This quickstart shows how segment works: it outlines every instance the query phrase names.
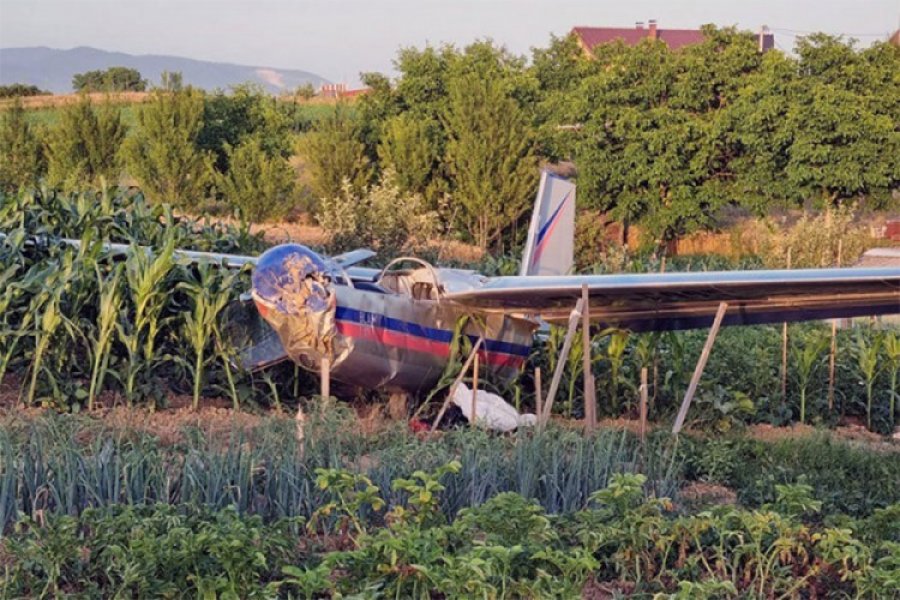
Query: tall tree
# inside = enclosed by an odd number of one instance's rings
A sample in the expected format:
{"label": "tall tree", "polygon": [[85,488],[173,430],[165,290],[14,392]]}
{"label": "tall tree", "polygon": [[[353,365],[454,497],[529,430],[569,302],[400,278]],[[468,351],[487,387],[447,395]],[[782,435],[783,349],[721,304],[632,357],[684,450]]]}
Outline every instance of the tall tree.
{"label": "tall tree", "polygon": [[97,187],[103,179],[109,184],[116,184],[121,170],[120,152],[126,133],[119,109],[108,102],[96,109],[88,96],[83,95],[78,102],[63,109],[59,121],[49,132],[46,145],[48,164],[48,184],[70,190],[85,186]]}
{"label": "tall tree", "polygon": [[137,111],[135,128],[125,144],[125,153],[129,174],[136,178],[144,192],[154,201],[169,203],[184,208],[194,207],[203,199],[210,176],[211,158],[197,148],[197,139],[202,126],[203,98],[200,92],[190,89],[179,92],[155,91],[150,101],[140,106]]}
{"label": "tall tree", "polygon": [[284,215],[290,208],[291,195],[294,189],[294,172],[287,160],[280,156],[269,156],[265,151],[259,137],[249,136],[235,148],[226,145],[229,165],[228,173],[216,175],[216,182],[226,201],[240,210],[243,217],[252,222],[260,222],[267,219]]}
{"label": "tall tree", "polygon": [[96,70],[74,75],[72,80],[73,88],[76,92],[104,92],[145,91],[147,86],[146,80],[142,78],[138,70],[119,66],[115,66],[104,70]]}
{"label": "tall tree", "polygon": [[373,172],[371,162],[366,152],[366,145],[361,141],[362,131],[359,121],[345,104],[338,103],[330,114],[319,122],[314,129],[302,138],[299,149],[311,176],[311,184],[313,192],[318,199],[335,197],[340,193],[345,179],[357,190],[364,190],[371,179]]}
{"label": "tall tree", "polygon": [[393,169],[395,182],[403,192],[424,193],[430,182],[438,157],[438,147],[436,139],[439,123],[432,120],[417,118],[407,112],[390,119],[385,123],[381,141],[378,149],[378,153],[382,169]]}
{"label": "tall tree", "polygon": [[504,231],[517,223],[526,211],[537,180],[537,162],[534,152],[533,135],[526,115],[517,102],[504,91],[501,82],[472,73],[453,78],[448,93],[448,106],[444,116],[444,124],[448,137],[446,159],[453,189],[453,202],[461,209],[463,221],[479,246],[485,249],[499,240]]}
{"label": "tall tree", "polygon": [[10,107],[3,111],[3,117],[0,123],[0,190],[10,194],[21,187],[35,185],[42,174],[43,166],[41,147],[32,127],[28,122],[26,113],[20,100],[16,99]]}

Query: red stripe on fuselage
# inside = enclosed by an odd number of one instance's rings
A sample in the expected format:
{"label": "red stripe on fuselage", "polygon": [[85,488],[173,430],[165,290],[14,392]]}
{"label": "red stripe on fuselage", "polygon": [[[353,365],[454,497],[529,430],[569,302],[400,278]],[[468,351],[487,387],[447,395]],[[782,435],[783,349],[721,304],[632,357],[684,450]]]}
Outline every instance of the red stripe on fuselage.
{"label": "red stripe on fuselage", "polygon": [[[346,321],[337,321],[336,326],[339,333],[348,337],[374,341],[389,346],[403,348],[446,358],[450,357],[450,344],[423,338],[378,327],[366,326]],[[499,367],[519,368],[525,362],[523,357],[497,352],[490,352],[483,350],[479,350],[479,358],[487,364]]]}

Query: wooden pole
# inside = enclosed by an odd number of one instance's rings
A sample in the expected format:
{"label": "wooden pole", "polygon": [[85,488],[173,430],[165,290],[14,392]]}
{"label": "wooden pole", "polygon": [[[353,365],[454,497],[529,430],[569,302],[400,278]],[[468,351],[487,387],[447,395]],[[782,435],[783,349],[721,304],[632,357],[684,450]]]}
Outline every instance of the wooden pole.
{"label": "wooden pole", "polygon": [[330,360],[326,357],[321,359],[320,396],[324,399],[328,399],[330,396]]}
{"label": "wooden pole", "polygon": [[548,421],[551,414],[555,398],[561,379],[571,348],[575,331],[577,328],[582,306],[580,298],[575,307],[570,314],[567,331],[561,351],[557,361],[556,367],[547,396],[543,414],[538,422],[542,426]]}
{"label": "wooden pole", "polygon": [[695,368],[689,387],[686,393],[672,430],[673,434],[678,434],[682,428],[689,408],[712,349],[712,347],[725,314],[728,306],[727,302],[720,302],[716,315],[700,357]]}
{"label": "wooden pole", "polygon": [[[832,326],[829,365],[829,378],[828,401],[829,411],[833,411],[834,405],[836,375],[837,329],[838,319],[832,319]],[[842,239],[839,239],[837,253],[837,267],[841,267],[842,259]]]}
{"label": "wooden pole", "polygon": [[535,395],[535,402],[536,400],[535,411],[539,421],[542,417],[542,388],[541,371],[540,367],[536,367],[534,373]]}
{"label": "wooden pole", "polygon": [[452,397],[477,355],[478,351],[483,343],[483,338],[480,337],[474,345],[470,354],[457,377],[451,386],[448,394],[431,428],[429,436],[436,430],[448,407]]}
{"label": "wooden pole", "polygon": [[[782,379],[782,398],[784,405],[787,405],[788,400],[787,395],[788,352],[788,322],[783,322],[782,341],[782,367],[781,371]],[[789,246],[787,253],[787,258],[786,263],[787,269],[791,269],[791,249]]]}
{"label": "wooden pole", "polygon": [[648,400],[648,370],[645,366],[641,371],[640,400],[640,408],[639,412],[640,416],[640,440],[642,445],[644,444],[646,435]]}
{"label": "wooden pole", "polygon": [[475,427],[477,416],[477,394],[479,382],[479,357],[476,352],[473,363],[473,381],[471,401],[471,417],[470,426]]}
{"label": "wooden pole", "polygon": [[581,300],[582,304],[583,360],[584,392],[584,408],[585,428],[588,433],[592,433],[596,429],[597,413],[594,378],[592,370],[592,360],[591,345],[589,295],[588,286],[583,283]]}

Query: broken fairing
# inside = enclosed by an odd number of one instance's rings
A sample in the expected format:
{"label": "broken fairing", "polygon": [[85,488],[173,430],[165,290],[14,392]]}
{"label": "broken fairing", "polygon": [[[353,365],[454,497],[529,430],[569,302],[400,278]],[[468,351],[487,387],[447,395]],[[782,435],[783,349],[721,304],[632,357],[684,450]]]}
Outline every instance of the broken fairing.
{"label": "broken fairing", "polygon": [[322,360],[326,358],[336,367],[350,351],[350,345],[338,335],[335,322],[336,298],[334,287],[335,269],[315,253],[303,246],[291,244],[274,248],[260,256],[252,278],[253,284],[252,296],[261,316],[269,323],[280,339],[285,352],[294,362],[312,370],[318,370]]}
{"label": "broken fairing", "polygon": [[[374,281],[359,281],[353,286],[340,268],[303,246],[293,245],[271,250],[260,257],[253,279],[253,297],[260,314],[277,334],[286,355],[301,366],[318,371],[323,358],[329,359],[331,377],[335,380],[371,389],[410,391],[429,389],[438,382],[452,353],[454,333],[461,318],[467,319],[462,333],[473,341],[483,336],[484,348],[480,353],[485,368],[504,378],[516,376],[531,349],[534,322],[500,314],[481,315],[477,318],[466,318],[468,311],[440,300],[446,289],[437,269],[420,260],[414,269],[397,269],[398,261],[386,267]],[[480,278],[464,271],[447,271],[450,289],[463,289],[480,282]]]}

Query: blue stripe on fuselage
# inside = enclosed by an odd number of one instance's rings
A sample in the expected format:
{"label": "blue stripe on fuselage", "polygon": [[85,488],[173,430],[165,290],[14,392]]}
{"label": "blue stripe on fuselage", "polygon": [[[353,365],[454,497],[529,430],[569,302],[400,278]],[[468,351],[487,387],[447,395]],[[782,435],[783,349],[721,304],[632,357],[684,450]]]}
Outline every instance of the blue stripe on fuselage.
{"label": "blue stripe on fuselage", "polygon": [[[401,320],[377,313],[373,313],[339,305],[336,307],[335,318],[341,320],[382,328],[422,338],[449,344],[453,337],[452,331],[426,327],[416,323]],[[490,352],[498,352],[516,356],[527,357],[530,353],[531,347],[529,346],[496,340],[484,339],[484,345],[486,350]],[[470,335],[473,344],[479,337]]]}

